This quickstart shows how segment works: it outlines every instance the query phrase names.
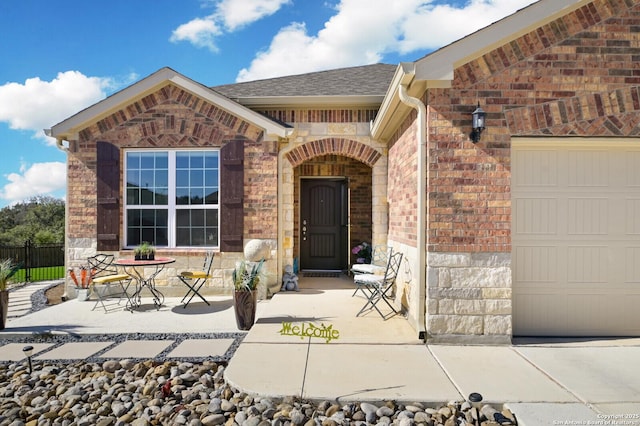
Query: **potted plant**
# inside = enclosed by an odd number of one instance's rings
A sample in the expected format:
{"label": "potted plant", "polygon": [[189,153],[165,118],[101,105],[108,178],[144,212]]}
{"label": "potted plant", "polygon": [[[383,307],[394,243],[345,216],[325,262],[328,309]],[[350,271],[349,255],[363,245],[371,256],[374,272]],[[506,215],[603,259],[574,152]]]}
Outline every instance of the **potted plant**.
{"label": "potted plant", "polygon": [[258,262],[254,263],[249,263],[243,260],[236,265],[232,275],[234,287],[234,307],[237,326],[239,330],[249,330],[254,323],[257,304],[257,287],[260,281],[260,273],[264,262],[264,258]]}
{"label": "potted plant", "polygon": [[8,302],[9,298],[8,285],[12,276],[20,269],[19,265],[14,265],[11,259],[0,260],[0,329],[4,329],[6,326],[8,310]]}
{"label": "potted plant", "polygon": [[155,260],[155,247],[148,242],[142,242],[139,246],[134,249],[135,260]]}
{"label": "potted plant", "polygon": [[81,266],[78,274],[77,275],[73,268],[68,268],[69,274],[75,286],[76,292],[76,297],[78,301],[85,301],[89,300],[90,286],[92,279],[91,274],[86,266]]}
{"label": "potted plant", "polygon": [[372,246],[366,242],[362,242],[352,248],[352,253],[356,255],[356,263],[365,264],[370,264],[372,260]]}

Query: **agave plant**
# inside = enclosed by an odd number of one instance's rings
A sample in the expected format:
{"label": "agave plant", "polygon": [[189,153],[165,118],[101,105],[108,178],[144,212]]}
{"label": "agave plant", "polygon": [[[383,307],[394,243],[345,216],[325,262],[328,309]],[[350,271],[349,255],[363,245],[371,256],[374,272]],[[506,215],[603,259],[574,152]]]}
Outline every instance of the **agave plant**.
{"label": "agave plant", "polygon": [[7,290],[9,280],[20,268],[20,266],[13,263],[11,259],[0,260],[0,291]]}
{"label": "agave plant", "polygon": [[238,263],[233,271],[232,275],[235,291],[251,291],[256,289],[260,280],[260,273],[264,260],[263,258],[260,262],[250,265],[244,260]]}

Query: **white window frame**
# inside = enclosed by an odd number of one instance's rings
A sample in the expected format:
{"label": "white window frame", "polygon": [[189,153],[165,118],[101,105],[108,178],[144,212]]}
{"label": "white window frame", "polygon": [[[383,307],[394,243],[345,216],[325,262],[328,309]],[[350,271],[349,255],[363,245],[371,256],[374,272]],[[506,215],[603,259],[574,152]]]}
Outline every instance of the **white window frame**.
{"label": "white window frame", "polygon": [[[167,240],[168,244],[165,248],[180,248],[217,249],[220,245],[220,206],[221,202],[220,195],[222,182],[220,180],[220,174],[221,162],[220,149],[205,148],[204,147],[189,149],[126,149],[123,157],[123,202],[124,206],[123,211],[123,234],[125,242],[128,242],[128,232],[127,213],[129,209],[146,209],[151,210],[168,209],[167,228]],[[217,178],[218,186],[218,204],[188,205],[180,205],[176,203],[176,152],[197,152],[199,151],[218,152],[218,174]],[[128,154],[133,152],[156,153],[168,153],[168,203],[165,205],[128,205],[127,190]],[[216,245],[210,246],[176,246],[176,211],[183,209],[194,209],[194,208],[206,210],[218,210],[218,240]],[[134,246],[125,244],[125,248],[133,248]],[[166,246],[157,246],[163,248]]]}

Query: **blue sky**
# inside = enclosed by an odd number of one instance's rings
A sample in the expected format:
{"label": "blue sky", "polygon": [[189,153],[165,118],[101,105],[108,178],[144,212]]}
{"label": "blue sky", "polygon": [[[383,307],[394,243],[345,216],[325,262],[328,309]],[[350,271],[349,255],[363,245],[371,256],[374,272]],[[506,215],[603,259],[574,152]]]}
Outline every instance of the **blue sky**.
{"label": "blue sky", "polygon": [[65,198],[65,156],[42,131],[165,66],[170,67],[192,79],[209,86],[381,62],[395,64],[401,61],[414,61],[434,50],[504,17],[534,2],[530,0],[321,0],[111,0],[107,2],[80,0],[0,0],[0,198],[0,208],[41,194]]}

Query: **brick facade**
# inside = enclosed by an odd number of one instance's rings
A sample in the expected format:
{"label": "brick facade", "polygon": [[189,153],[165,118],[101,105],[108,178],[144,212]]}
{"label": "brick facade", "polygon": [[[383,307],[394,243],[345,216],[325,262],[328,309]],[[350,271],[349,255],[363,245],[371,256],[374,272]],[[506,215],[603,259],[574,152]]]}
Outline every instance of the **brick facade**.
{"label": "brick facade", "polygon": [[[626,0],[595,0],[456,69],[451,89],[430,89],[426,97],[430,110],[429,133],[430,201],[428,299],[428,321],[430,332],[436,339],[454,336],[478,337],[488,340],[509,340],[511,333],[511,204],[510,141],[515,136],[637,136],[640,131],[638,83],[640,79],[637,62],[640,57],[640,5]],[[469,139],[472,112],[478,102],[487,113],[487,127],[480,142],[474,145]]]}
{"label": "brick facade", "polygon": [[[68,157],[68,199],[69,217],[67,234],[68,244],[67,265],[76,266],[84,263],[87,256],[96,252],[96,141],[107,141],[121,148],[175,148],[222,147],[227,141],[241,139],[245,144],[245,189],[244,208],[245,220],[244,235],[245,241],[252,239],[273,240],[277,239],[277,143],[262,140],[262,130],[255,126],[169,83],[163,88],[136,101],[80,131],[78,141],[71,141]],[[183,291],[183,287],[174,277],[177,270],[191,268],[201,268],[204,250],[160,249],[159,254],[176,257],[177,262],[158,278],[161,285],[176,287],[175,291]],[[218,269],[208,286],[222,291],[229,286],[224,275],[230,272],[241,253],[222,253],[215,261],[214,268]],[[120,251],[119,255],[125,257],[132,254],[128,251]],[[275,276],[275,264],[269,266]],[[121,226],[123,213],[121,204]]]}

